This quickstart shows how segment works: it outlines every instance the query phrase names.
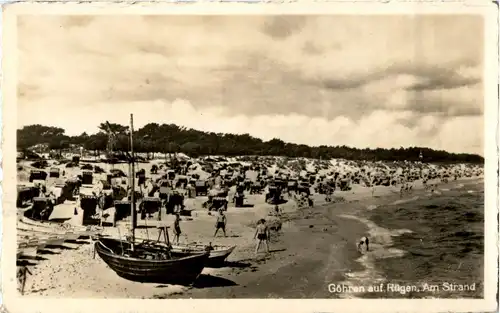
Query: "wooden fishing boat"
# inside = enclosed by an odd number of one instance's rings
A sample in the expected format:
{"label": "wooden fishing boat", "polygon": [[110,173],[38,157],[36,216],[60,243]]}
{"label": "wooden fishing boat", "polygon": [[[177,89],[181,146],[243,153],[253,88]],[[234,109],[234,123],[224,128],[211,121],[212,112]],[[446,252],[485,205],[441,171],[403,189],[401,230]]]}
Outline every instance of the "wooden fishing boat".
{"label": "wooden fishing boat", "polygon": [[36,257],[36,256],[38,252],[38,247],[35,245],[32,246],[24,244],[25,243],[20,243],[18,244],[17,253],[17,257]]}
{"label": "wooden fishing boat", "polygon": [[66,240],[76,241],[81,235],[77,233],[70,231],[64,231],[54,230],[49,228],[37,226],[35,226],[18,222],[17,229],[18,231],[22,231],[35,233],[42,236],[44,235],[47,236],[57,236],[62,237]]}
{"label": "wooden fishing boat", "polygon": [[[185,245],[172,245],[172,252],[182,252],[199,253],[209,251],[209,257],[207,261],[206,267],[218,267],[222,266],[227,258],[234,250],[237,246],[233,246],[213,245],[209,246],[201,244],[189,244]],[[211,248],[210,251],[206,248]]]}
{"label": "wooden fishing boat", "polygon": [[80,237],[90,237],[98,235],[103,232],[103,228],[98,226],[81,226],[73,225],[65,223],[61,223],[50,221],[32,219],[23,215],[20,215],[19,220],[23,225],[36,227],[39,228],[44,228],[52,231],[59,232],[71,232]]}
{"label": "wooden fishing boat", "polygon": [[43,250],[47,246],[53,243],[53,241],[40,239],[41,238],[37,238],[26,236],[18,235],[17,246],[17,257],[24,257],[22,256],[34,257],[37,255],[38,251]]}
{"label": "wooden fishing boat", "polygon": [[151,245],[160,249],[168,249],[172,252],[179,253],[184,253],[201,254],[207,252],[209,253],[209,257],[205,266],[208,267],[218,267],[222,266],[227,258],[234,250],[237,246],[213,245],[209,244],[209,245],[197,243],[182,244],[170,245],[170,248],[168,248],[167,244],[156,241],[140,238],[136,238],[136,243],[147,243]]}
{"label": "wooden fishing boat", "polygon": [[124,278],[136,281],[178,284],[192,284],[202,271],[209,256],[209,253],[195,253],[169,252],[164,249],[148,245],[134,244],[134,252],[131,247],[133,245],[127,241],[109,238],[101,238],[95,244],[95,248],[98,254],[108,266],[120,276]]}
{"label": "wooden fishing boat", "polygon": [[43,250],[48,244],[48,242],[44,240],[41,240],[37,238],[28,238],[18,237],[18,242],[17,240],[18,246],[18,251],[20,248],[27,247],[35,247],[39,250]]}
{"label": "wooden fishing boat", "polygon": [[45,245],[50,246],[58,246],[63,245],[66,240],[68,240],[67,238],[62,235],[56,235],[45,233],[32,232],[28,231],[18,230],[18,242],[23,242],[27,240],[30,241],[30,240],[36,242],[36,241],[45,243]]}
{"label": "wooden fishing boat", "polygon": [[[95,244],[95,251],[108,266],[121,277],[135,281],[148,282],[189,285],[195,281],[202,271],[209,256],[208,252],[199,253],[185,252],[177,252],[171,251],[167,228],[166,226],[160,228],[160,233],[158,242],[163,231],[166,245],[163,248],[149,242],[137,243],[135,239],[135,230],[137,219],[137,215],[135,199],[135,193],[131,192],[130,198],[131,222],[131,237],[126,240],[109,238],[100,238]],[[135,173],[134,165],[135,161],[133,150],[133,121],[131,114],[130,139],[131,154],[127,156],[130,168],[130,173]],[[135,190],[135,175],[129,175],[131,190]],[[112,131],[108,122],[108,131]]]}
{"label": "wooden fishing boat", "polygon": [[41,239],[36,237],[23,234],[18,234],[17,237],[17,242],[19,247],[19,243],[20,244],[32,246],[36,246],[40,249],[42,249],[47,245],[47,241]]}

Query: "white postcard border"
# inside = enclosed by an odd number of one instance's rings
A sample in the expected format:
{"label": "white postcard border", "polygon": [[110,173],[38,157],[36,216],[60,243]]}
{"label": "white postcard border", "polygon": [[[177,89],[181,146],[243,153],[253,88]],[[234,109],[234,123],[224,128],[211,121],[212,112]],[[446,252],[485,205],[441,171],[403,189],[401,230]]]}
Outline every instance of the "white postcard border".
{"label": "white postcard border", "polygon": [[[68,4],[56,3],[37,4],[19,3],[4,6],[2,31],[3,105],[3,196],[2,276],[3,303],[8,312],[30,312],[159,312],[167,310],[178,312],[277,312],[359,312],[386,312],[390,311],[419,312],[439,312],[448,311],[459,312],[496,311],[498,236],[497,214],[498,210],[498,157],[497,153],[498,119],[498,53],[497,6],[487,1],[462,3],[438,2],[417,3],[400,1],[396,3],[352,2],[310,2],[274,4],[256,3],[220,3],[174,4],[142,3],[138,2],[134,5],[125,2],[119,3]],[[16,107],[17,63],[16,16],[22,14],[237,14],[417,14],[481,14],[485,20],[484,78],[485,98],[485,140],[485,272],[484,276],[485,300],[447,299],[401,300],[390,299],[376,300],[351,299],[347,300],[296,300],[262,299],[200,300],[64,299],[21,297],[16,290],[15,267],[15,254],[16,212],[16,173],[15,156],[17,117]]]}

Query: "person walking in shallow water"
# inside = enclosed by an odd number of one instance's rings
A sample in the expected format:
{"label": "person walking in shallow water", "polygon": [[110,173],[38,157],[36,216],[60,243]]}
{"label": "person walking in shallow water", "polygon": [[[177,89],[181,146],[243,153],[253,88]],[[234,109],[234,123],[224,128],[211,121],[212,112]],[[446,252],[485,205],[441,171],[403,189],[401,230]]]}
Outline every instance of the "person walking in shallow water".
{"label": "person walking in shallow water", "polygon": [[255,254],[258,254],[258,251],[261,246],[263,243],[266,247],[266,252],[269,253],[269,230],[264,219],[260,219],[257,225],[256,230],[254,237],[254,239],[257,238],[258,242],[255,249]]}
{"label": "person walking in shallow water", "polygon": [[363,236],[359,241],[357,245],[357,248],[359,252],[363,254],[364,252],[368,252],[369,250],[369,240],[367,236]]}

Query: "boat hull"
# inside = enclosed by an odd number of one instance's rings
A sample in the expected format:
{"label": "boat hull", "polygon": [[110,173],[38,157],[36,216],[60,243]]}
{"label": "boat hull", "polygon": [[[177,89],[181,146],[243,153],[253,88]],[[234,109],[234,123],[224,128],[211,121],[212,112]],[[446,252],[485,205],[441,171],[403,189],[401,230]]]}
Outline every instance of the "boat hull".
{"label": "boat hull", "polygon": [[27,217],[23,215],[21,215],[19,220],[20,226],[25,228],[32,229],[42,230],[46,232],[61,233],[66,233],[68,240],[76,240],[81,237],[89,237],[97,235],[101,233],[102,229],[98,227],[89,227],[72,225],[68,224],[64,224],[48,221],[35,220]]}
{"label": "boat hull", "polygon": [[17,227],[20,232],[28,233],[30,232],[37,235],[42,237],[55,236],[62,238],[64,238],[63,242],[67,240],[74,241],[78,239],[81,235],[77,233],[70,231],[59,230],[55,230],[45,227],[31,225],[25,224],[19,221]]}
{"label": "boat hull", "polygon": [[29,241],[42,242],[47,246],[59,246],[63,245],[66,240],[69,240],[63,235],[54,235],[49,233],[31,232],[20,230],[18,230],[18,234],[19,236],[18,241],[21,242]]}
{"label": "boat hull", "polygon": [[[220,249],[211,250],[209,257],[206,264],[206,267],[219,267],[223,266],[228,256],[232,253],[236,246],[232,246],[230,247],[224,247]],[[205,250],[205,246],[191,246],[187,245],[185,246],[177,245],[172,246],[172,251],[177,252],[203,253]]]}
{"label": "boat hull", "polygon": [[17,255],[18,259],[20,257],[36,257],[37,255],[38,250],[36,246],[34,247],[30,247],[18,248]]}
{"label": "boat hull", "polygon": [[134,258],[120,255],[116,253],[118,247],[120,250],[122,245],[126,249],[130,248],[129,242],[106,238],[102,238],[95,243],[95,250],[104,262],[115,272],[121,277],[130,280],[144,282],[151,282],[172,284],[191,285],[201,273],[205,265],[209,255],[208,253],[200,254],[191,254],[187,253],[178,255],[179,259],[165,260],[155,260]]}

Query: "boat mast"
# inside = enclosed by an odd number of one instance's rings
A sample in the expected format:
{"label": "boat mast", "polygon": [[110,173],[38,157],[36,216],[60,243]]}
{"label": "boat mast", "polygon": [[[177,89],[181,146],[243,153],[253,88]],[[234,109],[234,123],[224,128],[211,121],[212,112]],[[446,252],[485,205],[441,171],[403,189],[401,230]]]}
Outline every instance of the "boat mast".
{"label": "boat mast", "polygon": [[131,228],[132,242],[131,246],[134,250],[136,218],[137,218],[135,207],[135,160],[133,146],[133,113],[130,116],[130,144],[131,156],[131,160],[129,160],[129,166],[131,166],[130,184],[131,188]]}

